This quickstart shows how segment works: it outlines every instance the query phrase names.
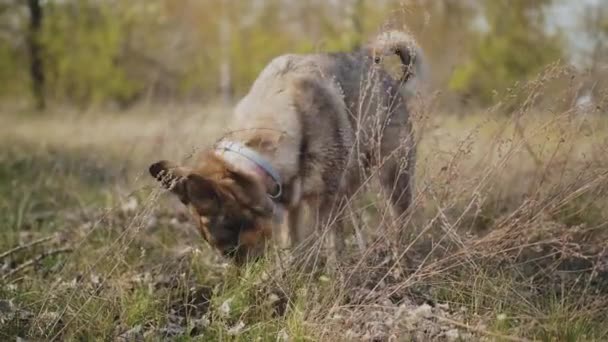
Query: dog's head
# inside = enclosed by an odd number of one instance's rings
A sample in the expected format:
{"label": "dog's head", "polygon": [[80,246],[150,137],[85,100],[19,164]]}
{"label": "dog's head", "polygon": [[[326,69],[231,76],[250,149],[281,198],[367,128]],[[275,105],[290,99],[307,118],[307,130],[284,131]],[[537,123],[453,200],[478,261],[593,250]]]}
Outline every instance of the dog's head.
{"label": "dog's head", "polygon": [[151,165],[149,169],[151,175],[155,178],[166,188],[176,195],[183,204],[187,206],[203,237],[214,247],[224,255],[233,258],[238,264],[260,256],[264,251],[266,244],[272,233],[272,227],[275,205],[268,195],[265,185],[253,175],[247,173],[237,169],[212,153],[203,154],[197,167],[191,168],[176,165],[167,161],[160,161]]}

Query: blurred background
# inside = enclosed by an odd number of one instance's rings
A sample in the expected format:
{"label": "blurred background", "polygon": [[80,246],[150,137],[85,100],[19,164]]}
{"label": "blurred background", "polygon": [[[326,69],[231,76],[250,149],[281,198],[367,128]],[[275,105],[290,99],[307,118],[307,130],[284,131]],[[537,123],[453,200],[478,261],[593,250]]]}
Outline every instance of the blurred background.
{"label": "blurred background", "polygon": [[[441,93],[438,105],[451,111],[494,104],[519,82],[533,78],[550,63],[558,62],[575,69],[577,87],[573,89],[571,75],[553,83],[553,93],[569,105],[574,101],[597,107],[601,106],[602,90],[608,74],[608,2],[600,0],[400,0],[263,0],[241,1],[218,0],[0,0],[0,107],[46,109],[55,105],[83,107],[109,105],[123,110],[139,103],[203,103],[230,102],[244,94],[264,65],[277,55],[290,52],[347,51],[355,48],[385,28],[406,28],[412,32],[424,49],[430,69],[430,88]],[[558,93],[567,87],[571,88],[567,94]]]}
{"label": "blurred background", "polygon": [[[286,341],[387,340],[482,340],[481,335],[501,340],[608,341],[608,54],[608,0],[0,0],[0,340],[145,340],[165,340],[172,336],[185,336],[183,340]],[[279,54],[354,50],[385,29],[409,30],[423,48],[428,71],[410,112],[417,144],[415,200],[405,221],[390,223],[386,204],[372,183],[356,199],[348,229],[359,227],[373,242],[366,251],[358,251],[351,233],[348,255],[336,278],[300,276],[299,267],[284,267],[272,260],[241,273],[232,269],[205,243],[179,201],[163,193],[148,174],[148,165],[163,158],[185,163],[223,134],[233,104],[244,95],[263,67]],[[384,65],[393,72],[395,56]]]}

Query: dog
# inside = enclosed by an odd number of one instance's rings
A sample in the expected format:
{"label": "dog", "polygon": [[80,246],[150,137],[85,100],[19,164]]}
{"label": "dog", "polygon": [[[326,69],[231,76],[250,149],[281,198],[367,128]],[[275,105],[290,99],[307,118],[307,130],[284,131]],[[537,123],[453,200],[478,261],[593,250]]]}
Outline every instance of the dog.
{"label": "dog", "polygon": [[[336,218],[348,204],[348,200],[373,172],[377,175],[396,216],[403,214],[411,205],[415,157],[415,147],[404,88],[420,64],[417,57],[419,49],[409,35],[399,31],[382,33],[363,47],[354,52],[282,55],[272,60],[261,72],[246,95],[236,104],[228,133],[213,146],[201,152],[194,166],[183,166],[164,160],[152,164],[148,171],[187,206],[204,239],[222,254],[240,263],[262,256],[270,241],[276,241],[281,233],[286,231],[292,246],[298,246],[315,233],[309,227],[330,227],[335,239],[335,248],[339,253],[344,247],[341,221]],[[384,57],[398,55],[403,72],[401,77],[392,77],[381,65]]]}

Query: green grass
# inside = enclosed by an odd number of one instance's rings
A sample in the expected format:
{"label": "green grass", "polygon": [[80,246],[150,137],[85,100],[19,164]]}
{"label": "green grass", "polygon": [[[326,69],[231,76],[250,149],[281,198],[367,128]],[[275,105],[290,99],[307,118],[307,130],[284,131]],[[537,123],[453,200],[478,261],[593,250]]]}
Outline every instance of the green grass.
{"label": "green grass", "polygon": [[[58,233],[58,237],[12,254],[2,260],[0,300],[12,302],[9,312],[0,312],[0,339],[12,340],[16,336],[36,340],[112,340],[128,331],[154,341],[166,338],[178,341],[275,341],[287,335],[291,341],[338,340],[372,320],[379,308],[396,307],[409,300],[450,304],[450,317],[472,328],[474,336],[500,336],[549,341],[599,341],[607,339],[608,274],[601,267],[606,261],[602,247],[607,235],[606,164],[599,159],[591,166],[576,168],[577,160],[565,165],[566,154],[535,167],[521,150],[495,171],[478,166],[498,158],[488,146],[497,137],[499,124],[473,117],[462,123],[451,118],[439,123],[442,141],[430,134],[421,143],[417,209],[407,224],[407,241],[398,243],[381,231],[382,209],[375,196],[365,196],[360,213],[375,241],[363,255],[353,247],[338,269],[308,273],[270,255],[266,260],[240,268],[228,265],[207,246],[188,221],[181,218],[174,201],[160,193],[145,173],[147,163],[177,154],[186,155],[196,140],[195,135],[161,148],[154,144],[168,119],[162,115],[148,115],[141,131],[135,129],[144,117],[87,119],[71,123],[60,116],[20,119],[13,133],[0,136],[0,211],[0,252]],[[466,127],[481,126],[474,149],[464,154],[452,140],[467,139]],[[8,276],[13,269],[51,249],[70,247],[72,251],[47,257]],[[597,139],[581,137],[579,147],[598,143]],[[561,176],[560,164],[577,177]],[[552,176],[541,182],[545,169],[553,170]],[[64,134],[81,130],[81,135]],[[105,135],[95,132],[103,126]],[[185,122],[175,130],[185,130]]]}
{"label": "green grass", "polygon": [[506,335],[514,334],[534,340],[549,341],[602,341],[608,337],[608,328],[605,323],[608,318],[606,311],[597,305],[605,301],[604,295],[591,295],[581,298],[578,291],[563,292],[554,289],[542,290],[531,283],[527,284],[513,275],[498,271],[492,272],[489,267],[477,272],[471,270],[465,275],[457,275],[443,282],[434,283],[435,298],[439,301],[465,308],[464,320],[470,322],[478,321],[480,314],[488,317],[485,324],[489,330]]}
{"label": "green grass", "polygon": [[[121,332],[138,326],[159,327],[166,324],[174,311],[182,311],[183,317],[194,320],[204,317],[212,322],[205,328],[204,340],[229,339],[244,341],[275,338],[282,329],[295,332],[294,337],[306,335],[301,323],[296,322],[291,314],[276,311],[286,311],[284,300],[269,300],[268,285],[257,280],[267,267],[263,264],[252,265],[244,271],[231,268],[210,267],[209,262],[216,262],[216,256],[197,238],[190,244],[203,250],[203,254],[194,252],[176,259],[173,249],[185,248],[185,237],[175,233],[175,229],[166,222],[172,220],[159,210],[157,220],[163,220],[154,230],[154,237],[144,240],[135,232],[133,237],[126,234],[139,229],[141,207],[130,213],[121,210],[122,196],[114,190],[127,182],[127,175],[116,169],[116,165],[128,165],[128,160],[109,159],[102,162],[103,152],[66,150],[13,142],[12,148],[4,151],[0,158],[0,180],[2,225],[1,252],[30,240],[59,232],[66,235],[63,242],[78,245],[73,253],[46,258],[34,267],[9,279],[10,289],[3,287],[0,299],[10,299],[20,311],[32,316],[25,320],[17,318],[1,322],[0,335],[4,338],[18,336],[30,338],[111,339]],[[52,244],[61,242],[53,242],[24,250],[10,257],[16,264],[34,257]],[[135,193],[141,204],[149,194],[150,190],[142,189]],[[241,333],[233,336],[231,330],[242,321],[247,324]],[[221,308],[223,302],[230,303],[230,311],[225,316]],[[184,333],[181,340],[202,340]],[[193,323],[184,323],[184,332],[193,330]],[[200,291],[205,292],[202,298],[191,298]],[[276,301],[281,301],[281,309],[276,308]],[[95,154],[95,160],[88,159]]]}

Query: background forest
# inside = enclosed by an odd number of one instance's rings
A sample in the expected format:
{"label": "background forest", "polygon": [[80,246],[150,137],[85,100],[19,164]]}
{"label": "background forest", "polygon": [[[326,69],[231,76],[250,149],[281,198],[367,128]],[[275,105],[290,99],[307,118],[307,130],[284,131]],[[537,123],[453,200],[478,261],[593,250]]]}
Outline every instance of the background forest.
{"label": "background forest", "polygon": [[[607,341],[608,337],[608,2],[603,0],[77,0],[0,0],[0,340],[222,341]],[[415,192],[411,213],[393,221],[373,179],[353,201],[347,213],[347,253],[334,266],[304,269],[288,251],[272,250],[265,259],[240,268],[230,264],[204,242],[180,204],[148,176],[147,166],[161,158],[190,163],[193,155],[221,137],[232,108],[270,59],[281,54],[353,50],[385,29],[409,30],[424,50],[425,72],[409,101],[417,148]],[[322,261],[321,237],[313,236],[316,243],[308,255]],[[358,248],[357,232],[367,236],[367,248]],[[382,62],[390,72],[397,72],[394,58]]]}
{"label": "background forest", "polygon": [[32,101],[40,107],[47,103],[83,106],[109,104],[125,108],[141,102],[191,101],[201,103],[231,100],[244,93],[264,65],[273,57],[288,52],[339,51],[354,49],[384,28],[408,28],[416,37],[426,53],[431,72],[432,89],[445,92],[450,109],[454,104],[489,105],[502,98],[506,89],[535,76],[551,62],[573,63],[585,79],[582,93],[596,98],[607,73],[605,63],[608,52],[608,8],[600,1],[541,0],[537,1],[513,0],[368,1],[364,0],[301,1],[283,0],[232,1],[228,0],[46,0],[1,0],[0,5],[0,95],[4,102]]}

